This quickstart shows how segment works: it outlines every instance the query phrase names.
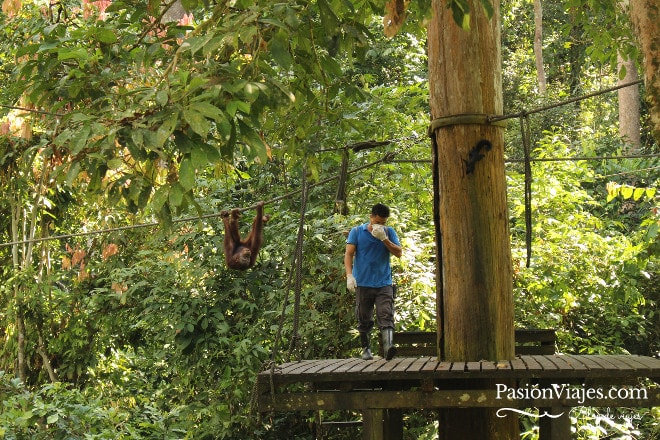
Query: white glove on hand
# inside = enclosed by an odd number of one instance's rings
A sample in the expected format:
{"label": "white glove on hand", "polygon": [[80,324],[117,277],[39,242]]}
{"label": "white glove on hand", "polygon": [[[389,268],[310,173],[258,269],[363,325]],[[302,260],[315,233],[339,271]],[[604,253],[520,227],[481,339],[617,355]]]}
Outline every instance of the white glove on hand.
{"label": "white glove on hand", "polygon": [[372,225],[372,235],[376,238],[382,241],[383,241],[388,238],[387,237],[386,231],[384,226],[379,224],[376,224]]}
{"label": "white glove on hand", "polygon": [[348,275],[347,278],[347,289],[352,292],[355,292],[357,287],[357,284],[355,279],[353,275]]}

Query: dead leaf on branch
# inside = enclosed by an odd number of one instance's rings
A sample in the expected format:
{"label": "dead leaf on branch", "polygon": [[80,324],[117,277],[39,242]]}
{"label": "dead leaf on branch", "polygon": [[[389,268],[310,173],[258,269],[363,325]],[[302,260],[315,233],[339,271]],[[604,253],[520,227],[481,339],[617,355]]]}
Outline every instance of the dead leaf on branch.
{"label": "dead leaf on branch", "polygon": [[117,245],[113,243],[111,243],[105,247],[102,252],[102,257],[103,261],[105,261],[112,256],[118,254],[119,250]]}

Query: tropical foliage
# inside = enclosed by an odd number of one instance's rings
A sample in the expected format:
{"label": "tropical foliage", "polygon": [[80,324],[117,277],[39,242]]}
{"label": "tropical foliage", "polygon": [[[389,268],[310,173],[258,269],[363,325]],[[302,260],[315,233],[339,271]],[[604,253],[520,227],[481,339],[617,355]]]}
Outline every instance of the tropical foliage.
{"label": "tropical foliage", "polygon": [[[178,3],[119,1],[41,3],[4,0],[0,44],[0,332],[3,342],[0,352],[0,435],[9,439],[313,438],[314,414],[269,414],[259,419],[251,407],[255,375],[273,360],[346,357],[356,355],[352,296],[345,289],[342,258],[346,231],[366,218],[370,205],[382,200],[392,207],[391,225],[399,232],[406,252],[395,264],[399,329],[435,329],[435,259],[429,143],[425,137],[428,115],[424,21],[429,3],[413,2],[396,36],[384,38],[382,20],[387,11],[381,2],[321,0],[313,2],[219,1],[215,3],[182,2],[191,15],[175,14]],[[557,328],[563,353],[660,353],[659,194],[660,175],[657,158],[595,159],[624,153],[624,143],[617,137],[616,95],[606,94],[528,116],[534,161],[532,165],[531,230],[525,221],[523,137],[515,119],[507,130],[507,164],[517,327]],[[529,110],[614,84],[618,76],[609,51],[614,45],[637,57],[622,15],[588,2],[553,3],[546,12],[546,62],[549,67],[548,96],[537,94],[532,49],[532,4],[513,0],[502,3],[505,112]],[[262,199],[270,216],[258,264],[246,273],[227,270],[223,263],[221,210],[252,205]],[[612,414],[586,408],[574,414],[578,438],[657,436],[658,409]],[[406,438],[433,438],[433,415],[419,411],[407,418]],[[294,260],[302,214],[302,267],[298,289]],[[347,193],[339,194],[341,163],[348,157]],[[659,153],[645,124],[643,153]],[[609,24],[607,34],[594,33],[595,17]],[[536,438],[535,420],[524,420],[527,438]],[[451,2],[460,23],[465,2]],[[383,142],[371,148],[349,148],[371,140]],[[530,266],[526,265],[528,231],[532,237]],[[247,229],[252,212],[246,211],[242,222]],[[305,200],[301,191],[306,182],[310,188]],[[342,200],[349,212],[337,209]]]}

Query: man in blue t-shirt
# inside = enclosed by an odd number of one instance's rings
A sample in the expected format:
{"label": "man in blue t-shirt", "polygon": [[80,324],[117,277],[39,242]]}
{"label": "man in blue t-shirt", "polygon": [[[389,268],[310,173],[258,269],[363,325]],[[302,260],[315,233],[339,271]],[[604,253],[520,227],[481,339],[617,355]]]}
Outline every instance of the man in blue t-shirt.
{"label": "man in blue t-shirt", "polygon": [[373,359],[370,347],[369,334],[374,325],[373,314],[375,305],[378,327],[380,328],[385,358],[389,361],[395,355],[396,349],[393,343],[394,319],[394,308],[393,304],[394,296],[390,260],[390,254],[400,258],[402,254],[402,248],[394,228],[384,226],[390,214],[389,207],[380,203],[373,206],[369,222],[353,228],[348,235],[344,259],[348,290],[356,293],[356,312],[362,349],[362,359],[367,360]]}

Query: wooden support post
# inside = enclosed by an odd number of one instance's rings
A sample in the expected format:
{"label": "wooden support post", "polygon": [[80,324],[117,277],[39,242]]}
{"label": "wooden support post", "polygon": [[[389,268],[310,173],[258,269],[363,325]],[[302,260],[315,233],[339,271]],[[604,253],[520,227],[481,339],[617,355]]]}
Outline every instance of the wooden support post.
{"label": "wooden support post", "polygon": [[383,440],[403,440],[403,411],[400,409],[385,409],[384,428],[384,435]]}
{"label": "wooden support post", "polygon": [[[539,408],[539,413],[541,416],[539,420],[539,440],[562,440],[571,438],[571,431],[570,408],[564,407],[550,407],[548,408]],[[561,414],[561,416],[557,418],[543,417],[545,413],[552,415],[557,415]]]}
{"label": "wooden support post", "polygon": [[383,409],[365,409],[362,411],[363,423],[363,440],[379,440],[383,439],[384,433],[383,415],[384,411]]}
{"label": "wooden support post", "polygon": [[363,422],[363,440],[403,440],[402,409],[370,409],[362,410]]}

